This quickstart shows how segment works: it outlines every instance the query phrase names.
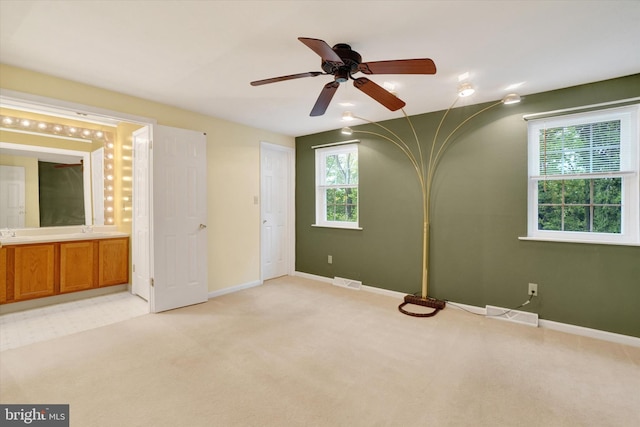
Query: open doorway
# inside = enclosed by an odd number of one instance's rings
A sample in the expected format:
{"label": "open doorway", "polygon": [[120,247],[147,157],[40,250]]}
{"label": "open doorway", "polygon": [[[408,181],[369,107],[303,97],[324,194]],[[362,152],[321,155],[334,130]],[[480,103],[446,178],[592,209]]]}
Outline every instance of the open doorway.
{"label": "open doorway", "polygon": [[[82,226],[112,226],[130,236],[130,245],[135,242],[133,214],[133,172],[133,133],[140,129],[148,129],[154,124],[154,120],[117,113],[108,113],[92,108],[37,96],[2,90],[0,94],[0,113],[2,117],[2,143],[15,149],[22,145],[22,151],[2,152],[2,162],[27,162],[22,158],[31,157],[36,165],[35,169],[26,168],[38,177],[38,162],[49,161],[53,151],[81,152],[80,158],[58,160],[50,168],[55,171],[83,170],[84,205]],[[95,312],[102,311],[95,305],[101,301],[113,305],[115,296],[103,295],[106,289],[92,289],[79,292],[3,305],[1,313],[5,314],[20,310],[38,311],[47,317],[45,306],[55,304],[59,309],[63,304],[72,307],[83,305],[83,299],[90,299]],[[22,203],[22,211],[35,214],[13,227],[29,229],[47,227],[47,223],[41,223],[39,200]],[[132,267],[136,263],[134,251],[128,250],[132,253],[128,286],[115,286],[110,290],[115,294],[125,292],[132,298]],[[27,196],[40,194],[36,178],[35,184],[27,179],[30,191],[25,191]],[[132,313],[139,314],[140,304],[136,303]],[[149,312],[148,296],[144,302],[145,312]],[[94,319],[86,323],[99,325],[102,321]],[[117,309],[122,313],[128,311]],[[65,328],[72,331],[74,327]]]}
{"label": "open doorway", "polygon": [[[66,135],[58,134],[56,138],[67,140],[94,133],[106,134],[104,129],[93,129],[87,123],[98,124],[107,121],[114,129],[115,136],[102,143],[104,164],[104,225],[114,227],[130,236],[130,243],[141,246],[139,250],[129,251],[132,255],[129,274],[129,291],[147,298],[150,312],[158,312],[204,302],[208,300],[207,263],[208,238],[207,225],[207,190],[206,135],[202,132],[159,125],[153,120],[11,91],[0,90],[1,108],[13,108],[13,112],[48,115],[56,120],[75,120],[76,122],[47,128],[50,133],[65,131]],[[149,265],[147,277],[141,277],[141,286],[147,287],[148,295],[131,286],[131,279],[138,280],[132,273],[140,260]],[[15,126],[33,126],[36,120],[15,118]],[[16,133],[38,135],[39,121],[36,129],[15,129]],[[138,183],[138,194],[134,194],[134,168],[140,173]],[[141,205],[145,205],[146,215],[137,215],[134,211]],[[146,140],[146,144],[139,145],[134,156],[133,147],[139,140]],[[149,230],[144,237],[136,232],[144,226]],[[77,122],[85,123],[82,128],[76,127]],[[133,158],[139,158],[134,167]],[[138,205],[133,203],[137,197]]]}

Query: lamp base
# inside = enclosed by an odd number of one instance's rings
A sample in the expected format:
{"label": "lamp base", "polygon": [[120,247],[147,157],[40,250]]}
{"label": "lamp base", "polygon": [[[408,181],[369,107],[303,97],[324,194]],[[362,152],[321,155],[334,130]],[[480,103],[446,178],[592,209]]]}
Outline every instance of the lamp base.
{"label": "lamp base", "polygon": [[[398,310],[404,314],[409,315],[415,317],[431,317],[435,315],[439,311],[445,308],[446,302],[442,300],[437,299],[428,297],[424,298],[419,296],[411,295],[405,295],[403,303],[399,305]],[[423,306],[433,308],[434,311],[427,313],[415,313],[404,310],[404,308],[407,304],[411,304]]]}

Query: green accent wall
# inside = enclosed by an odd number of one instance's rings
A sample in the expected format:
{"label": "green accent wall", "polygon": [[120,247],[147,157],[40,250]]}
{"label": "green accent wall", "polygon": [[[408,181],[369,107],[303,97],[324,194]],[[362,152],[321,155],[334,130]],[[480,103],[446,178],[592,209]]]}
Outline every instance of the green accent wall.
{"label": "green accent wall", "polygon": [[[539,296],[523,309],[534,312],[544,319],[633,336],[640,338],[640,247],[527,241],[517,239],[527,234],[527,125],[522,115],[601,103],[640,96],[640,74],[616,79],[526,96],[520,104],[496,106],[472,119],[457,131],[438,167],[433,186],[431,230],[431,265],[429,277],[429,296],[481,307],[488,305],[514,307],[526,301],[528,282],[538,283]],[[332,278],[336,276],[359,280],[366,285],[406,293],[419,293],[421,286],[422,215],[420,190],[415,172],[402,152],[392,144],[375,136],[360,134],[346,137],[336,130],[296,138],[296,271]],[[315,220],[315,161],[313,145],[359,138],[360,198],[360,231],[312,227]],[[428,153],[443,111],[410,117],[424,150]],[[438,138],[440,142],[463,120],[491,103],[455,108],[449,113]],[[381,122],[409,143],[415,141],[405,118]],[[351,126],[355,129],[383,133],[376,125]],[[334,263],[328,264],[327,255],[332,255]]]}

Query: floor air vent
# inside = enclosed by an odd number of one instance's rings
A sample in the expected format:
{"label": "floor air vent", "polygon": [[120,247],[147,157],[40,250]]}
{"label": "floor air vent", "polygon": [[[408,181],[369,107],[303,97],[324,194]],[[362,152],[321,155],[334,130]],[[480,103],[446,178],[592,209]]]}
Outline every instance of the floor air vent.
{"label": "floor air vent", "polygon": [[538,313],[533,313],[527,312],[514,310],[510,310],[506,308],[492,306],[486,305],[486,316],[491,318],[510,321],[511,322],[537,327],[538,325]]}
{"label": "floor air vent", "polygon": [[359,281],[344,278],[338,277],[334,277],[332,284],[336,286],[338,286],[350,289],[359,290],[361,289],[362,283]]}

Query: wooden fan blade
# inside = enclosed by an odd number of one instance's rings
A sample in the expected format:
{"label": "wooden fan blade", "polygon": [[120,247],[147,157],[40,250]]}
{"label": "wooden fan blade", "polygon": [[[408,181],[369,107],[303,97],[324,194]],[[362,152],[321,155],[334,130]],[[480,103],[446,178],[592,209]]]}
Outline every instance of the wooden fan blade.
{"label": "wooden fan blade", "polygon": [[249,83],[253,86],[256,86],[283,81],[307,77],[313,77],[326,74],[322,72],[307,72],[305,73],[300,73],[292,75],[289,75],[272,78],[255,81]]}
{"label": "wooden fan blade", "polygon": [[340,57],[325,41],[317,39],[300,37],[298,39],[308,47],[318,54],[323,60],[336,64],[338,66],[345,65]]}
{"label": "wooden fan blade", "polygon": [[382,87],[366,78],[362,77],[363,78],[354,79],[354,86],[380,103],[390,110],[395,111],[404,107],[406,103]]}
{"label": "wooden fan blade", "polygon": [[434,62],[431,59],[425,58],[423,59],[393,60],[385,61],[379,61],[363,63],[359,64],[358,70],[366,74],[436,74],[436,67]]}
{"label": "wooden fan blade", "polygon": [[316,102],[309,116],[320,116],[324,114],[330,102],[333,97],[339,86],[339,83],[334,81],[329,83],[325,85]]}

